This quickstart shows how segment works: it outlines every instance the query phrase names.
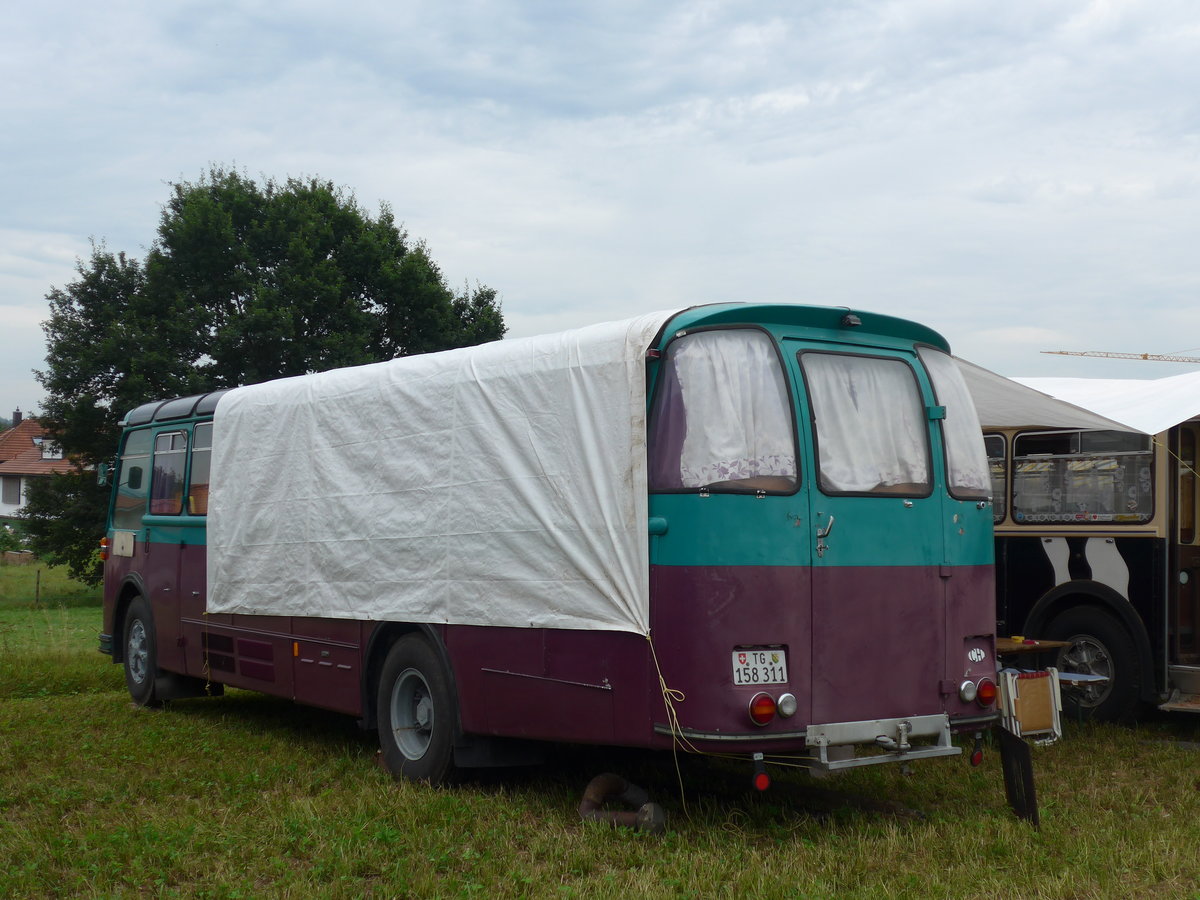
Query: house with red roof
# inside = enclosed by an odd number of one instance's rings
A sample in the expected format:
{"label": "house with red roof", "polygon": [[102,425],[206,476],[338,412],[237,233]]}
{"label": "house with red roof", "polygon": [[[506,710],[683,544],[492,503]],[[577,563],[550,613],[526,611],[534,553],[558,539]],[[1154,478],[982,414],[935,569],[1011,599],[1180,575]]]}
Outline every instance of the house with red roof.
{"label": "house with red roof", "polygon": [[64,458],[60,447],[51,440],[36,419],[24,417],[19,409],[13,413],[13,427],[0,433],[0,522],[13,518],[24,504],[29,484],[32,480],[56,473],[69,473],[72,469],[72,463]]}

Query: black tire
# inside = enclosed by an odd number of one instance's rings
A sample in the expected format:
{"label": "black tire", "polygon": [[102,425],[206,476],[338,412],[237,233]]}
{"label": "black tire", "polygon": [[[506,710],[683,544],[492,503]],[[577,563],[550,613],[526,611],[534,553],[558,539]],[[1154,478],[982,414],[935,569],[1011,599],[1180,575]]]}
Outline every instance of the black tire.
{"label": "black tire", "polygon": [[1135,644],[1130,634],[1119,621],[1109,614],[1091,607],[1076,607],[1061,614],[1050,623],[1046,631],[1047,639],[1067,641],[1071,644],[1058,652],[1055,664],[1060,671],[1105,675],[1110,680],[1103,684],[1077,687],[1063,686],[1062,695],[1064,714],[1067,718],[1106,721],[1124,721],[1133,718],[1139,704],[1141,673]]}
{"label": "black tire", "polygon": [[123,653],[125,681],[131,697],[137,706],[158,707],[162,705],[156,695],[155,682],[158,675],[156,637],[153,619],[144,597],[138,596],[131,603],[125,615],[123,638]]}
{"label": "black tire", "polygon": [[457,774],[453,758],[453,748],[457,725],[457,705],[449,676],[436,653],[425,638],[417,634],[409,634],[400,638],[391,648],[384,663],[378,684],[377,715],[379,738],[384,765],[394,777],[439,784],[451,783]]}

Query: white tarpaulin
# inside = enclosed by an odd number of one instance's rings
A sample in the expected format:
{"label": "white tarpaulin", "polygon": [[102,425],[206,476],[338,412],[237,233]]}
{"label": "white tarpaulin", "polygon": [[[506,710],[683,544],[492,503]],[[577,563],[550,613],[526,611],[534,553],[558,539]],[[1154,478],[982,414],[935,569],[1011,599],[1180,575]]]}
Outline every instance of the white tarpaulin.
{"label": "white tarpaulin", "polygon": [[956,357],[959,368],[970,390],[982,428],[1003,428],[1068,427],[1103,429],[1126,429],[1125,420],[1111,412],[1078,401],[1069,396],[1059,397],[1039,383],[1046,379],[1010,379]]}
{"label": "white tarpaulin", "polygon": [[531,627],[604,628],[648,634],[648,553],[645,430],[645,351],[673,311],[548,336],[511,340],[238,388],[221,398],[215,414],[208,538],[208,611],[215,612]]}
{"label": "white tarpaulin", "polygon": [[1157,379],[1104,379],[1043,377],[1014,379],[1023,384],[1063,400],[1124,423],[1130,429],[1155,434],[1200,415],[1200,371]]}

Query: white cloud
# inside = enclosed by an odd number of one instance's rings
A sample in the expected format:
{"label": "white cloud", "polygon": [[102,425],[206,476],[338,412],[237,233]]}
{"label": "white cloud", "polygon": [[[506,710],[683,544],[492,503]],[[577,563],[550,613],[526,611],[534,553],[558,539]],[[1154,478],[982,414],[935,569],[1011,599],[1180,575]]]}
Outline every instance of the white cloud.
{"label": "white cloud", "polygon": [[[531,333],[669,306],[728,299],[808,301],[878,310],[925,320],[992,369],[1033,374],[1039,365],[1074,372],[1074,361],[1041,356],[1037,350],[1103,340],[1161,353],[1197,324],[1191,312],[1200,284],[1194,263],[1200,103],[1191,87],[1200,77],[1200,7],[1176,0],[1155,3],[1018,0],[1000,7],[917,0],[763,6],[746,0],[576,5],[473,1],[462,5],[120,3],[78,9],[64,29],[53,9],[27,5],[9,16],[0,39],[1,114],[6,126],[0,133],[0,304],[43,311],[46,290],[69,279],[91,236],[140,258],[152,239],[169,180],[195,179],[213,162],[272,176],[319,175],[351,188],[366,208],[388,201],[414,238],[425,238],[451,281],[478,280],[500,289],[513,334]],[[42,339],[3,312],[3,332],[21,335],[0,348],[0,391],[9,390],[3,373],[37,366],[11,352],[37,353]]]}

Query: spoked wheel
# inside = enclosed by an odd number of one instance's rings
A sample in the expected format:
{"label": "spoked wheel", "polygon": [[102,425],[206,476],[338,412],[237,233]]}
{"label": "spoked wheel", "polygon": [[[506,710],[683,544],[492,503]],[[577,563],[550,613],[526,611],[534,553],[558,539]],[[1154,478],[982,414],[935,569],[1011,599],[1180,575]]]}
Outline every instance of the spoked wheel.
{"label": "spoked wheel", "polygon": [[139,706],[156,707],[162,705],[155,694],[155,680],[157,676],[157,657],[154,624],[146,600],[139,596],[132,601],[126,614],[124,633],[124,671],[127,688],[133,701]]}
{"label": "spoked wheel", "polygon": [[1085,608],[1078,608],[1067,611],[1052,621],[1046,631],[1049,638],[1068,642],[1069,646],[1059,650],[1056,665],[1060,671],[1099,676],[1105,680],[1064,687],[1062,693],[1064,710],[1069,717],[1102,720],[1120,720],[1130,718],[1137,709],[1140,682],[1136,651],[1131,637],[1121,624],[1105,613]]}
{"label": "spoked wheel", "polygon": [[456,706],[448,675],[427,640],[420,635],[410,634],[401,638],[390,650],[382,670],[378,687],[377,720],[384,764],[394,776],[440,784],[454,778],[453,745],[457,719]]}

